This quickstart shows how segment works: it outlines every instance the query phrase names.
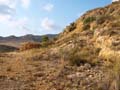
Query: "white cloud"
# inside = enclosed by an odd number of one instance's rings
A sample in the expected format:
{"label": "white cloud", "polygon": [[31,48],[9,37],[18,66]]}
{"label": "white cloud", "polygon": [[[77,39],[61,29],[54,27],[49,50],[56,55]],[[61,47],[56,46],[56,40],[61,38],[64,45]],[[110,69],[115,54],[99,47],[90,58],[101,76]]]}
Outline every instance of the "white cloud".
{"label": "white cloud", "polygon": [[26,25],[28,22],[28,18],[27,17],[23,17],[23,18],[11,20],[8,22],[8,25],[12,27],[13,28],[17,28],[21,29],[22,27],[26,26]]}
{"label": "white cloud", "polygon": [[9,6],[2,4],[4,5],[0,4],[0,21],[1,23],[5,23],[8,22],[12,17],[13,19],[14,13],[15,15],[15,11],[14,8],[10,8]]}
{"label": "white cloud", "polygon": [[55,25],[54,21],[50,19],[47,17],[45,18],[41,21],[41,27],[46,30],[52,30],[53,29]]}
{"label": "white cloud", "polygon": [[0,0],[0,23],[3,23],[9,25],[7,26],[11,26],[15,28],[16,27],[18,27],[23,26],[26,22],[27,24],[28,19],[25,17],[19,18],[17,19],[15,15],[16,15],[15,10],[16,10],[16,6],[18,3],[18,1],[21,1],[22,3],[22,5],[25,5],[23,6],[27,8],[29,6],[30,0]]}
{"label": "white cloud", "polygon": [[[62,27],[61,26],[57,24],[52,20],[47,17],[43,18],[43,19],[40,24],[41,25],[40,29],[41,27],[41,32],[45,32],[44,34],[47,33],[58,33],[61,29],[62,31]],[[43,30],[44,30],[45,31],[43,31]]]}
{"label": "white cloud", "polygon": [[52,30],[56,30],[56,31],[61,29],[61,27],[55,23],[52,19],[50,19],[47,17],[46,17],[41,21],[40,25],[43,30],[50,30],[48,31]]}
{"label": "white cloud", "polygon": [[10,7],[11,8],[15,8],[17,1],[18,0],[0,0],[0,5],[5,5]]}
{"label": "white cloud", "polygon": [[0,4],[9,4],[10,2],[9,1],[11,0],[0,0]]}
{"label": "white cloud", "polygon": [[[19,4],[20,3],[23,8],[27,9],[28,7],[29,9],[30,1],[31,0],[0,0],[0,4],[10,6],[8,7],[15,8],[17,4]],[[19,2],[19,3],[18,3],[18,2]]]}
{"label": "white cloud", "polygon": [[22,6],[22,7],[26,9],[29,8],[30,2],[30,0],[21,0]]}
{"label": "white cloud", "polygon": [[[7,17],[7,15],[5,16],[0,15],[0,23],[10,29],[7,31],[6,28],[4,32],[4,30],[0,30],[1,34],[0,32],[0,35],[24,35],[31,32],[28,28],[27,30],[28,22],[28,18],[25,17],[17,19],[13,18],[10,18],[12,17],[8,15]],[[5,31],[6,34],[4,34]]]}
{"label": "white cloud", "polygon": [[15,6],[16,7],[17,0],[0,0],[0,22],[5,23],[9,21],[14,15],[15,13],[15,8],[16,10]]}
{"label": "white cloud", "polygon": [[115,2],[120,0],[112,0],[112,2]]}
{"label": "white cloud", "polygon": [[8,20],[12,17],[9,15],[0,15],[0,21],[1,23],[5,23],[9,21]]}
{"label": "white cloud", "polygon": [[3,4],[8,5],[10,2],[10,0],[0,0],[0,4]]}
{"label": "white cloud", "polygon": [[53,10],[54,6],[53,4],[47,3],[49,4],[45,4],[43,7],[43,11],[44,10],[49,12]]}
{"label": "white cloud", "polygon": [[18,0],[0,0],[0,16],[1,14],[4,15],[9,15],[14,13],[16,8],[15,9],[17,1]]}
{"label": "white cloud", "polygon": [[[27,29],[28,24],[28,20],[29,21],[27,17],[22,17],[24,18],[15,19],[7,21],[9,22],[7,23],[10,28],[15,32],[19,33],[20,34],[26,34],[30,32],[31,31]],[[16,30],[17,31],[15,31],[15,30]],[[11,30],[11,32],[12,32],[12,31]]]}
{"label": "white cloud", "polygon": [[4,32],[9,35],[10,34],[14,34],[21,35],[26,34],[31,31],[27,30],[29,29],[26,29],[28,25],[29,24],[28,19],[27,17],[23,17],[19,18],[21,17],[18,18],[16,17],[17,13],[16,15],[17,6],[20,2],[20,5],[26,9],[28,8],[30,4],[30,0],[0,0],[0,24],[5,26],[5,27],[10,29],[11,30],[7,31],[2,30],[4,31],[1,30],[1,35],[4,35]]}

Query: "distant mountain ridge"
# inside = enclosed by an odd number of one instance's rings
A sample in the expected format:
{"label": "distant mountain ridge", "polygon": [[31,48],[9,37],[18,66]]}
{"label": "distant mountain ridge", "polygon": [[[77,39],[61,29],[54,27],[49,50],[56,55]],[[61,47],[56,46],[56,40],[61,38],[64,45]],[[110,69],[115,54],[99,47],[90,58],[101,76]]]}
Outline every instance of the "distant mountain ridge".
{"label": "distant mountain ridge", "polygon": [[[7,45],[11,45],[12,43],[12,46],[16,46],[16,44],[19,45],[20,43],[27,42],[41,42],[42,41],[42,37],[45,35],[38,35],[26,34],[28,35],[20,36],[18,37],[13,35],[6,37],[4,37],[0,36],[0,44]],[[48,36],[49,38],[50,39],[51,39],[57,36],[57,34],[47,34],[44,36]]]}

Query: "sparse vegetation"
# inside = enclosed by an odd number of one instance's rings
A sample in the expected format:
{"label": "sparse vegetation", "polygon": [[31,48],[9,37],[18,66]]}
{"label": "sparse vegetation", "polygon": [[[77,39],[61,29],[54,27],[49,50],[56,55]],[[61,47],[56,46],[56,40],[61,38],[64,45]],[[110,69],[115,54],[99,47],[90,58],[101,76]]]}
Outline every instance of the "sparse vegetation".
{"label": "sparse vegetation", "polygon": [[99,24],[103,24],[105,21],[110,20],[111,20],[112,17],[108,15],[100,15],[102,16],[98,16],[96,19],[96,23]]}

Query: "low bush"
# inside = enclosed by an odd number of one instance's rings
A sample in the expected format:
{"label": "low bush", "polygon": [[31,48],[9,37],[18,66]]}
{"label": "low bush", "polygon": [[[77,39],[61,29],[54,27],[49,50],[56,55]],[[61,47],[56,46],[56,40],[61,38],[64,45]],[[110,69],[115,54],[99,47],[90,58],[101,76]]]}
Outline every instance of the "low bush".
{"label": "low bush", "polygon": [[36,48],[40,48],[41,46],[42,45],[38,43],[28,42],[27,43],[23,43],[20,48],[20,51],[23,51]]}
{"label": "low bush", "polygon": [[74,22],[70,24],[69,28],[69,32],[73,31],[76,27],[76,24]]}
{"label": "low bush", "polygon": [[88,17],[83,20],[83,30],[87,30],[90,29],[91,25],[90,27],[90,23],[96,20],[96,18],[91,16],[92,17]]}
{"label": "low bush", "polygon": [[91,16],[92,17],[88,17],[83,20],[83,24],[86,25],[84,24],[88,24],[96,20],[96,18]]}
{"label": "low bush", "polygon": [[98,16],[96,19],[96,23],[98,24],[102,24],[106,21],[112,19],[112,17],[108,15],[100,15],[102,16]]}
{"label": "low bush", "polygon": [[73,54],[69,57],[69,60],[72,65],[76,65],[79,66],[81,64],[88,63],[92,65],[95,65],[97,62],[97,60],[94,55],[90,54],[90,52],[88,51],[80,51],[82,52],[77,52]]}
{"label": "low bush", "polygon": [[66,49],[64,50],[62,50],[61,54],[64,59],[64,60],[68,60],[71,65],[73,65],[80,66],[81,64],[88,63],[92,65],[94,65],[98,63],[97,56],[98,58],[98,52],[95,48],[95,51],[94,49],[84,48],[80,50],[79,48],[73,48],[67,51]]}

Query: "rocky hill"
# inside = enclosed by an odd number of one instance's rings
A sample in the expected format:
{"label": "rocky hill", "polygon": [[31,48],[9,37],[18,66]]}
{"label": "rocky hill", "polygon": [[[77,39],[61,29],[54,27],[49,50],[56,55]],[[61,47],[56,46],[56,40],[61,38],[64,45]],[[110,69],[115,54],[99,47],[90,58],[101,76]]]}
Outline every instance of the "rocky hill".
{"label": "rocky hill", "polygon": [[115,2],[103,8],[99,8],[86,12],[85,14],[65,28],[63,32],[59,34],[59,35],[53,43],[43,48],[37,49],[33,49],[19,52],[5,53],[0,54],[0,90],[10,90],[8,89],[15,90],[120,90],[120,11],[120,2]]}
{"label": "rocky hill", "polygon": [[[63,47],[68,47],[66,48],[72,47],[74,48],[76,46],[80,48],[88,47],[91,48],[98,50],[97,49],[101,50],[99,52],[99,56],[104,58],[106,59],[110,58],[111,54],[116,54],[116,56],[119,56],[120,54],[120,11],[120,2],[118,2],[120,1],[112,3],[112,4],[102,8],[98,8],[87,12],[81,17],[74,22],[70,24],[70,25],[65,28],[64,32],[59,35],[59,39],[55,42],[58,44],[62,46]],[[107,53],[108,52],[110,53]]]}

